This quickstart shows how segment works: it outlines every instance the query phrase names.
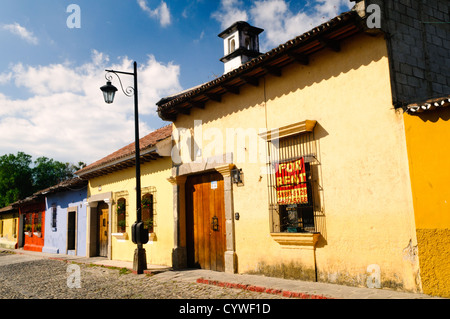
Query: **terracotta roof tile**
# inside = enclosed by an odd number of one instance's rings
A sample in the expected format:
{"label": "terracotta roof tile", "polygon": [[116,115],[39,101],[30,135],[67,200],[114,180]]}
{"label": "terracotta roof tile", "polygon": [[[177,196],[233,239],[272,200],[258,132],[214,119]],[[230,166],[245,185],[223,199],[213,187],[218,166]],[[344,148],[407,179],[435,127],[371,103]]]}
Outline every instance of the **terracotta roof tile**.
{"label": "terracotta roof tile", "polygon": [[[99,168],[107,164],[121,159],[129,156],[135,153],[135,144],[134,142],[122,148],[99,160],[91,164],[76,172],[75,174],[79,175],[83,175],[83,173],[94,170],[95,168]],[[140,151],[153,147],[156,143],[167,138],[171,136],[172,132],[172,124],[163,127],[152,132],[139,140]]]}
{"label": "terracotta roof tile", "polygon": [[407,109],[408,113],[412,114],[424,112],[433,110],[437,108],[447,107],[450,106],[450,95],[448,96],[431,99],[429,99],[423,102],[419,103],[412,103],[407,106]]}
{"label": "terracotta roof tile", "polygon": [[[270,63],[273,63],[276,59],[283,58],[290,51],[300,48],[304,45],[309,45],[312,41],[321,37],[321,36],[335,32],[334,37],[339,38],[349,36],[362,30],[360,24],[362,19],[354,9],[344,12],[332,19],[308,31],[249,61],[237,68],[213,80],[184,91],[162,98],[157,103],[157,109],[159,116],[163,119],[173,121],[180,109],[182,104],[188,101],[193,103],[192,99],[206,93],[210,90],[216,90],[222,86],[227,85],[251,72],[255,72],[259,68],[270,67]],[[340,32],[338,28],[343,28],[345,32]],[[261,76],[265,74],[264,71]]]}

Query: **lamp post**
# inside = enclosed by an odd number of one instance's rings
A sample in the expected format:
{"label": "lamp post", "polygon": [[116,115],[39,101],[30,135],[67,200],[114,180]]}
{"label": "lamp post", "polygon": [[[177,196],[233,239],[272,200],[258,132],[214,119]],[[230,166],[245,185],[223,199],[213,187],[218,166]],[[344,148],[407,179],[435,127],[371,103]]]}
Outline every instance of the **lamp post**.
{"label": "lamp post", "polygon": [[[128,97],[134,96],[135,129],[135,155],[136,177],[136,221],[132,226],[132,242],[138,245],[135,251],[133,265],[133,271],[140,275],[147,269],[146,258],[146,252],[142,245],[148,242],[148,232],[144,228],[144,223],[142,222],[141,205],[140,161],[139,130],[138,107],[138,94],[137,71],[137,63],[134,61],[134,73],[111,70],[104,70],[107,72],[105,76],[108,83],[100,88],[104,95],[105,102],[109,104],[113,103],[115,94],[118,90],[111,82],[112,78],[112,74],[116,75],[118,79],[123,92]],[[134,79],[134,87],[128,87],[124,90],[122,83],[118,74],[132,75]]]}

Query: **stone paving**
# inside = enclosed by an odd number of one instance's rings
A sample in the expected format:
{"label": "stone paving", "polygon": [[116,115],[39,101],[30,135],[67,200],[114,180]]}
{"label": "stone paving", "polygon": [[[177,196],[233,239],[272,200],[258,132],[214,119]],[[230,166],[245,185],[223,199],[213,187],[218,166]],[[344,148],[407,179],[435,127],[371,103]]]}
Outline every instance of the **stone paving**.
{"label": "stone paving", "polygon": [[[136,275],[124,268],[109,268],[80,263],[72,264],[61,260],[45,259],[27,255],[0,253],[0,299],[221,299],[225,298],[240,299],[282,299],[286,297],[275,295],[267,295],[247,290],[237,289],[231,289],[210,285],[200,284],[190,280],[182,280],[174,274],[173,276],[145,275]],[[79,284],[74,280],[76,272],[73,270],[79,270],[80,277]]]}
{"label": "stone paving", "polygon": [[0,250],[0,299],[150,299],[216,299],[303,299],[435,299],[425,294],[401,292],[385,289],[374,289],[353,287],[324,283],[282,279],[256,275],[232,274],[196,269],[174,271],[168,267],[148,265],[149,269],[148,274],[136,275],[131,273],[132,263],[108,260],[104,258],[89,258],[29,252],[18,250]]}

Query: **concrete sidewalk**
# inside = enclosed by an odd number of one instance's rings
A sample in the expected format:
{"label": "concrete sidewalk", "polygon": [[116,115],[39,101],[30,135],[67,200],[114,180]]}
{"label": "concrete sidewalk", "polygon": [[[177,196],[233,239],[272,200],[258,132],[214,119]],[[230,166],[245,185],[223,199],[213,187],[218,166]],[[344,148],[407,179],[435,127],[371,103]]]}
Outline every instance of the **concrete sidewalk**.
{"label": "concrete sidewalk", "polygon": [[[315,299],[444,299],[423,294],[402,292],[386,289],[373,289],[358,287],[353,287],[327,283],[302,281],[268,277],[260,275],[234,274],[198,269],[174,270],[170,267],[157,265],[147,265],[147,274],[153,274],[159,280],[191,282],[193,283],[214,285],[231,289],[245,289],[270,294],[279,294],[283,296],[292,298]],[[16,249],[4,249],[0,248],[0,251],[8,251],[17,254],[21,254],[38,258],[45,258],[77,263],[91,264],[100,266],[133,269],[133,262],[110,260],[103,257],[94,257],[90,258],[57,254],[41,253]]]}

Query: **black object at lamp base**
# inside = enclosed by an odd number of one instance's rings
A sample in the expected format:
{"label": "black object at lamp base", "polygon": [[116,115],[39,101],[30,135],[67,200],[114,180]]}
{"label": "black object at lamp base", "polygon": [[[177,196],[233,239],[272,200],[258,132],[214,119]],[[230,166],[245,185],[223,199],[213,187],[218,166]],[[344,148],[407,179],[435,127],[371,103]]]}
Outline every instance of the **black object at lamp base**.
{"label": "black object at lamp base", "polygon": [[147,271],[146,253],[145,249],[141,247],[143,245],[139,245],[135,250],[134,254],[133,269],[133,273],[138,274],[143,274],[146,269]]}

